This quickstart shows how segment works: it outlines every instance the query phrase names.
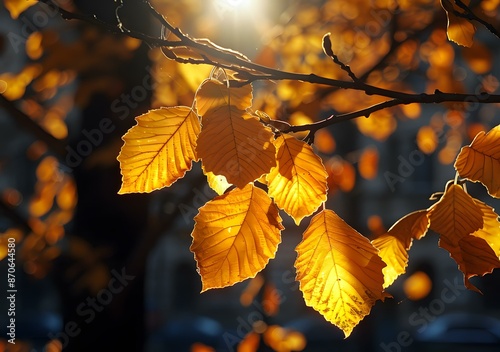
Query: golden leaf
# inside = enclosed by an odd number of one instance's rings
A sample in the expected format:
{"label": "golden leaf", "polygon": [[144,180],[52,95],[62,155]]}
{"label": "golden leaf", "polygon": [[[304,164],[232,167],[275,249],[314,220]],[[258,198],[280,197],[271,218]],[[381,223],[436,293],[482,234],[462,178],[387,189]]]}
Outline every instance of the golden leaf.
{"label": "golden leaf", "polygon": [[500,267],[500,262],[498,257],[485,240],[475,236],[470,235],[462,237],[457,243],[451,243],[442,236],[439,241],[439,246],[448,251],[450,255],[457,263],[460,269],[464,274],[464,284],[469,289],[480,293],[479,289],[470,283],[469,279],[474,276],[482,276],[488,273],[491,273],[494,268]]}
{"label": "golden leaf", "polygon": [[483,213],[483,218],[484,224],[482,228],[474,232],[472,235],[484,239],[492,249],[497,256],[500,257],[500,224],[498,215],[493,208],[482,202],[474,198],[474,201],[481,209]]}
{"label": "golden leaf", "polygon": [[178,179],[184,176],[185,172],[191,169],[192,161],[197,160],[195,149],[200,127],[199,119],[195,112],[189,107],[177,106],[178,107],[163,108],[152,110],[136,118],[137,124],[128,131],[122,138],[125,142],[118,157],[122,175],[122,184],[119,194],[138,192],[150,192],[157,189],[170,186]]}
{"label": "golden leaf", "polygon": [[205,114],[211,110],[215,110],[224,107],[232,106],[240,110],[245,110],[251,106],[252,100],[252,86],[248,85],[237,88],[229,87],[224,83],[211,79],[213,80],[208,79],[203,82],[197,92],[195,99],[197,112],[204,119],[201,121],[205,122]]}
{"label": "golden leaf", "polygon": [[460,239],[483,227],[483,213],[480,207],[474,201],[472,197],[465,192],[461,186],[452,183],[447,189],[445,193],[439,201],[430,208],[428,216],[430,223],[429,227],[452,245],[457,245]]}
{"label": "golden leaf", "polygon": [[378,255],[377,251],[367,239],[346,223],[334,212],[330,210],[325,210],[313,217],[309,226],[304,233],[303,239],[296,248],[298,255],[295,264],[297,271],[297,276],[306,304],[318,311],[329,321],[342,329],[347,338],[353,329],[370,311],[376,300],[383,299],[388,295],[383,292],[384,277],[381,271],[385,265]]}
{"label": "golden leaf", "polygon": [[276,165],[275,154],[275,148],[272,142],[273,134],[271,130],[260,123],[258,119],[245,111],[251,101],[251,88],[247,86],[243,88],[229,88],[225,85],[217,81],[210,80],[203,83],[196,95],[196,104],[198,111],[202,117],[202,129],[198,139],[197,152],[202,161],[205,172],[211,172],[217,175],[222,175],[226,177],[227,182],[242,188],[247,184],[268,173],[272,167]]}
{"label": "golden leaf", "polygon": [[327,198],[326,193],[328,188],[327,181],[328,175],[320,158],[316,155],[311,147],[306,143],[288,135],[281,135],[274,142],[276,150],[276,158],[277,166],[272,169],[266,177],[268,185],[268,194],[273,198],[280,209],[282,209],[290,215],[298,226],[304,217],[311,215]]}
{"label": "golden leaf", "polygon": [[471,144],[462,148],[455,162],[455,167],[461,178],[466,178],[474,182],[478,181],[484,184],[487,188],[490,195],[500,199],[500,125],[498,125],[486,133],[482,131],[477,134]]}
{"label": "golden leaf", "polygon": [[379,250],[378,254],[387,265],[382,270],[384,277],[384,288],[389,287],[396,279],[400,275],[404,273],[408,262],[408,251],[411,247],[413,239],[419,239],[423,237],[427,230],[429,222],[427,216],[427,210],[420,210],[404,216],[400,219],[384,234],[373,240],[372,244]]}
{"label": "golden leaf", "polygon": [[[441,5],[446,12],[448,20],[447,27],[447,33],[448,39],[460,45],[467,47],[471,47],[473,44],[473,39],[476,29],[474,25],[467,19],[460,17],[455,14],[455,11],[461,13],[463,12],[459,7],[454,5],[450,0],[441,0]],[[467,6],[469,1],[464,1]]]}
{"label": "golden leaf", "polygon": [[194,253],[200,275],[202,279],[202,292],[212,288],[219,288],[229,286],[254,276],[265,267],[270,259],[274,258],[281,237],[280,233],[283,228],[277,208],[267,194],[262,190],[250,184],[242,189],[235,189],[210,201],[199,209],[199,214],[194,218],[195,224],[192,234],[193,242],[190,249]]}

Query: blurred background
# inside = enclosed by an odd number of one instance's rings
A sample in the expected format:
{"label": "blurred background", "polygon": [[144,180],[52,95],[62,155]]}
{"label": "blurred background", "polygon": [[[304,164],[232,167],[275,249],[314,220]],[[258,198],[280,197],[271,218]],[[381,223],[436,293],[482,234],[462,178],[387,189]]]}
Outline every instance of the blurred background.
{"label": "blurred background", "polygon": [[[16,351],[218,351],[498,351],[500,347],[500,277],[498,272],[471,280],[484,294],[464,290],[462,274],[447,252],[437,247],[437,234],[430,233],[412,246],[408,271],[387,290],[394,298],[378,303],[346,341],[342,332],[305,304],[294,277],[295,248],[307,226],[307,218],[298,228],[286,214],[281,214],[285,228],[276,258],[255,278],[228,288],[200,293],[201,283],[190,247],[193,220],[198,208],[216,195],[207,184],[199,164],[174,186],[148,194],[118,195],[121,179],[117,156],[122,145],[121,136],[135,124],[134,117],[160,106],[191,105],[198,84],[208,77],[211,66],[182,64],[168,60],[160,50],[123,35],[109,33],[103,26],[75,20],[64,20],[53,7],[35,1],[5,0],[0,3],[0,265],[2,293],[7,291],[7,242],[13,238],[16,244],[16,346],[6,342],[8,300],[0,301],[1,350]],[[459,47],[446,39],[446,15],[438,1],[354,0],[304,1],[224,0],[156,0],[151,4],[170,21],[192,37],[206,38],[244,54],[257,63],[293,72],[314,73],[337,79],[349,78],[322,53],[321,37],[331,31],[333,50],[360,78],[379,87],[410,92],[464,92],[498,94],[500,71],[498,38],[479,26],[472,48]],[[383,233],[404,214],[431,206],[430,195],[444,190],[446,182],[455,177],[453,162],[461,147],[470,143],[476,133],[500,124],[499,106],[473,103],[426,106],[414,104],[380,111],[368,118],[342,123],[316,133],[315,146],[329,172],[328,206],[370,240]],[[308,123],[339,113],[354,111],[381,101],[379,97],[298,82],[255,82],[253,108],[294,124]],[[115,26],[118,16],[124,26],[156,37],[170,35],[154,20],[143,1],[81,1],[61,0],[53,2],[68,10]],[[471,1],[474,11],[499,28],[498,1]],[[481,185],[468,184],[469,193],[498,209],[500,201],[491,199]]]}

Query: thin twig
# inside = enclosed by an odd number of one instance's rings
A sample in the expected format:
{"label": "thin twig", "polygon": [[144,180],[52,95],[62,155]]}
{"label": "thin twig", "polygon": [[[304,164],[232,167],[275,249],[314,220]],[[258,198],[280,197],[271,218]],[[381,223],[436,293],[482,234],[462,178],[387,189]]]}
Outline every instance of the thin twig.
{"label": "thin twig", "polygon": [[497,37],[500,38],[500,32],[491,24],[484,20],[478,16],[464,3],[460,0],[454,0],[455,4],[465,11],[465,13],[461,13],[457,11],[454,12],[457,16],[466,18],[467,19],[472,21],[476,21],[483,25],[485,27],[493,34]]}

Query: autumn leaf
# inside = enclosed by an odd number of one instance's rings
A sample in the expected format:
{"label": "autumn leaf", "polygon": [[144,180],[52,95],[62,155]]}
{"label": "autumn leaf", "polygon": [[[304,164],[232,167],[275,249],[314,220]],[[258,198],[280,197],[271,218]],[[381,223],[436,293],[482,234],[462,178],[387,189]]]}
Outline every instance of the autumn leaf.
{"label": "autumn leaf", "polygon": [[137,124],[128,131],[122,138],[125,142],[118,157],[122,175],[122,184],[119,194],[138,192],[150,192],[157,189],[170,186],[178,179],[184,176],[185,172],[191,169],[192,161],[197,160],[195,149],[200,127],[198,116],[191,108],[182,106],[163,108],[152,110],[136,118]]}
{"label": "autumn leaf", "polygon": [[475,291],[480,292],[475,286],[470,283],[469,279],[474,276],[483,276],[488,273],[491,273],[494,268],[500,267],[500,223],[494,209],[477,199],[473,199],[476,204],[482,211],[484,224],[482,228],[461,239],[457,245],[444,240],[440,240],[439,245],[444,249],[448,250],[459,266],[459,268],[464,274],[464,282],[466,287]]}
{"label": "autumn leaf", "polygon": [[482,276],[493,271],[494,268],[500,268],[500,262],[498,257],[493,250],[485,240],[475,236],[469,235],[463,237],[456,243],[452,243],[442,237],[439,239],[439,246],[448,251],[450,255],[457,263],[460,269],[464,274],[464,284],[469,289],[481,293],[479,289],[470,283],[469,278],[476,276]]}
{"label": "autumn leaf", "polygon": [[383,299],[388,295],[383,292],[384,279],[382,270],[385,265],[378,255],[377,251],[367,239],[346,223],[332,210],[324,210],[313,217],[310,224],[304,233],[303,239],[296,248],[298,255],[295,264],[297,271],[297,276],[306,304],[318,311],[329,321],[343,330],[345,337],[349,336],[353,329],[370,311],[376,300]]}
{"label": "autumn leaf", "polygon": [[445,193],[439,201],[431,207],[428,215],[430,223],[429,227],[434,231],[441,235],[448,242],[453,245],[457,245],[462,238],[470,234],[483,227],[483,213],[480,207],[474,201],[472,197],[465,192],[461,186],[452,183],[447,189]]}
{"label": "autumn leaf", "polygon": [[[446,191],[441,200],[431,207],[429,212],[430,228],[441,235],[439,245],[450,252],[450,256],[456,261],[460,269],[464,274],[464,284],[469,289],[480,292],[476,287],[469,282],[470,277],[477,276],[482,276],[490,272],[495,268],[500,266],[497,254],[483,237],[489,239],[498,249],[498,240],[493,238],[498,230],[498,226],[495,222],[493,209],[474,199],[463,190],[461,186],[452,184]],[[489,233],[490,229],[493,233]]]}
{"label": "autumn leaf", "polygon": [[[467,47],[471,47],[473,44],[473,38],[476,31],[475,27],[469,20],[459,16],[455,12],[462,13],[462,11],[459,7],[454,5],[451,0],[441,0],[441,5],[446,12],[448,20],[447,27],[447,33],[448,39],[460,45]],[[468,5],[468,1],[464,1],[465,4]]]}
{"label": "autumn leaf", "polygon": [[327,198],[326,193],[328,188],[327,181],[328,175],[321,160],[307,143],[296,139],[295,137],[286,135],[280,135],[274,142],[276,150],[276,158],[277,166],[272,169],[266,177],[268,188],[268,193],[274,200],[280,209],[282,209],[292,217],[298,226],[303,218],[312,214]]}
{"label": "autumn leaf", "polygon": [[212,288],[226,287],[253,277],[266,266],[269,260],[274,258],[278,245],[281,240],[280,233],[283,228],[277,208],[267,194],[260,189],[250,184],[242,189],[236,189],[215,198],[200,208],[199,213],[194,219],[195,225],[192,233],[193,241],[190,249],[194,253],[200,275],[202,279],[202,292]]}
{"label": "autumn leaf", "polygon": [[198,139],[197,152],[202,161],[205,172],[211,172],[217,175],[223,175],[228,182],[242,188],[250,182],[269,172],[271,168],[276,165],[275,156],[275,148],[272,143],[273,135],[272,131],[260,123],[258,119],[245,111],[251,101],[251,91],[247,88],[228,88],[225,84],[212,80],[203,83],[196,95],[196,105],[199,113],[202,117],[202,129]]}
{"label": "autumn leaf", "polygon": [[385,233],[373,240],[372,243],[379,251],[378,255],[380,256],[387,266],[382,269],[384,276],[384,288],[389,287],[396,279],[400,275],[404,273],[408,262],[408,251],[411,247],[413,239],[420,240],[426,233],[429,223],[427,216],[427,210],[420,210],[404,216],[400,219]]}
{"label": "autumn leaf", "polygon": [[195,100],[196,104],[196,108],[199,115],[204,116],[208,111],[217,109],[224,107],[232,106],[240,110],[244,111],[252,105],[252,89],[251,85],[235,88],[229,87],[224,83],[211,79],[204,81],[200,86],[196,94]]}
{"label": "autumn leaf", "polygon": [[474,201],[478,207],[482,210],[483,214],[483,221],[484,223],[482,228],[471,234],[475,236],[484,239],[493,250],[497,257],[500,257],[500,224],[498,215],[493,208],[482,202],[474,198]]}
{"label": "autumn leaf", "polygon": [[478,181],[484,184],[487,188],[490,195],[500,199],[500,125],[498,125],[486,133],[482,131],[477,134],[471,144],[462,148],[455,162],[455,168],[461,177],[468,179],[474,182]]}

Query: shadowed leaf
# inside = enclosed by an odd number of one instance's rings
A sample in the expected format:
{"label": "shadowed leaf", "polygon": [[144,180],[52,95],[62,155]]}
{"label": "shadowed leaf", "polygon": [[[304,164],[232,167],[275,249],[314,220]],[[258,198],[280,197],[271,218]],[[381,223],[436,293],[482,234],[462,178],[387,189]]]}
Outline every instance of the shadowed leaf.
{"label": "shadowed leaf", "polygon": [[475,182],[479,181],[486,186],[490,195],[500,199],[500,124],[486,133],[482,131],[477,134],[471,144],[462,148],[455,162],[455,167],[460,176]]}

